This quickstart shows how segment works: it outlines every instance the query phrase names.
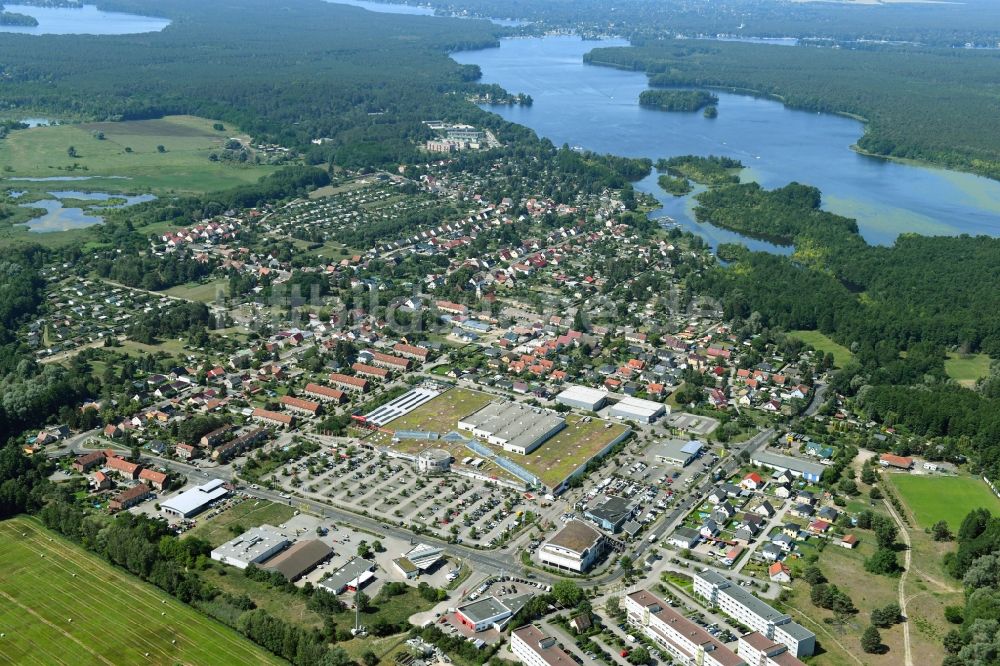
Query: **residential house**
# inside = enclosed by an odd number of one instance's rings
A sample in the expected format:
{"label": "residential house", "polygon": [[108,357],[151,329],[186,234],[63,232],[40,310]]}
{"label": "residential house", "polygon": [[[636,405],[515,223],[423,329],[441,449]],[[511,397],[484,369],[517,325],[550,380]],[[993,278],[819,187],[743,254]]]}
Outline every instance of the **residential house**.
{"label": "residential house", "polygon": [[150,487],[145,484],[139,484],[126,490],[112,498],[109,503],[109,511],[113,513],[127,509],[140,503],[149,497],[152,492]]}
{"label": "residential house", "polygon": [[775,562],[768,567],[768,574],[771,581],[778,583],[787,583],[791,582],[791,570],[782,562]]}

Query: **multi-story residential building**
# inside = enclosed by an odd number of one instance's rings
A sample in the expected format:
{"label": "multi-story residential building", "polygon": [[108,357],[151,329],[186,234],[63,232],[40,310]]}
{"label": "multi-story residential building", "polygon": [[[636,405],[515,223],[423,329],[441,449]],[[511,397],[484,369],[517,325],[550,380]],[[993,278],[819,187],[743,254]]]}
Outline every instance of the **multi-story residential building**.
{"label": "multi-story residential building", "polygon": [[668,604],[646,590],[640,590],[625,596],[625,608],[629,624],[642,632],[669,654],[675,663],[685,666],[747,666],[746,662],[702,628],[671,608]]}
{"label": "multi-story residential building", "polygon": [[758,632],[754,632],[740,637],[738,643],[738,655],[750,666],[805,666],[803,662],[793,655],[784,644],[775,642],[767,638]]}
{"label": "multi-story residential building", "polygon": [[771,640],[785,645],[795,657],[811,656],[815,648],[815,634],[791,620],[790,616],[778,611],[746,590],[713,571],[706,570],[694,574],[694,594],[712,605],[720,608],[722,612]]}
{"label": "multi-story residential building", "polygon": [[547,635],[534,625],[526,625],[514,630],[511,634],[510,650],[520,662],[526,666],[576,666],[576,661],[558,646],[555,638]]}

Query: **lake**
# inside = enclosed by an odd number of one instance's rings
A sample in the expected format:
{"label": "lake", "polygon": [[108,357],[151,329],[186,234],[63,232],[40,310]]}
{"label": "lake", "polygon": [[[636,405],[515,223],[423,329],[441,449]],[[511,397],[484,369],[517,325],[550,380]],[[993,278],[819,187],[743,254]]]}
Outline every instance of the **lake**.
{"label": "lake", "polygon": [[124,203],[105,206],[109,208],[118,208],[153,200],[157,197],[151,194],[133,195],[124,195],[99,192],[87,192],[67,190],[48,192],[53,198],[18,205],[27,208],[39,208],[45,210],[44,214],[29,220],[25,223],[30,231],[42,233],[79,229],[103,223],[103,218],[78,207],[64,207],[62,199],[71,199],[95,201],[107,201],[111,199],[123,199]]}
{"label": "lake", "polygon": [[38,20],[38,25],[33,27],[0,25],[0,32],[9,32],[38,35],[47,34],[68,34],[119,35],[161,31],[171,22],[167,19],[117,12],[99,11],[95,5],[84,5],[79,8],[49,8],[12,4],[4,4],[5,11],[29,15]]}
{"label": "lake", "polygon": [[[1000,182],[968,174],[889,161],[861,155],[849,149],[863,133],[863,124],[848,118],[787,109],[779,102],[719,92],[718,118],[706,119],[701,114],[668,113],[638,107],[638,95],[647,88],[647,77],[641,73],[583,64],[582,55],[597,46],[627,46],[626,40],[585,41],[572,35],[505,39],[499,48],[454,53],[453,58],[460,63],[480,66],[484,83],[496,83],[511,92],[531,94],[534,102],[530,107],[488,107],[506,119],[527,126],[556,143],[624,156],[656,158],[687,154],[726,155],[739,159],[748,167],[743,176],[772,189],[796,180],[821,188],[826,209],[857,219],[863,236],[870,243],[891,244],[900,233],[911,232],[929,235],[1000,235]],[[655,174],[638,183],[636,188],[654,195],[664,206],[652,216],[667,215],[713,244],[740,239],[739,235],[694,221],[692,196],[675,198],[659,190]],[[780,250],[766,243],[746,243],[760,249]]]}

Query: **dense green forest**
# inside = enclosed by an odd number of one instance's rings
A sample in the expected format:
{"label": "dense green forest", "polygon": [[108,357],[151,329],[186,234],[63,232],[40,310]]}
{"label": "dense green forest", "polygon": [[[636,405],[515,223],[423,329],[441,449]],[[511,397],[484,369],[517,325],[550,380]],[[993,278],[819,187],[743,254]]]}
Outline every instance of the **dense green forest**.
{"label": "dense green forest", "polygon": [[679,112],[694,112],[718,103],[718,97],[705,91],[695,90],[647,90],[640,93],[639,100],[640,106],[664,111]]}
{"label": "dense green forest", "polygon": [[[313,0],[299,0],[279,7],[266,0],[246,0],[238,3],[191,0],[115,0],[101,3],[102,8],[166,16],[173,22],[161,32],[117,36],[0,34],[0,77],[4,82],[4,113],[18,118],[16,109],[99,119],[145,119],[178,112],[225,120],[258,138],[301,149],[311,162],[361,167],[410,160],[419,156],[414,143],[432,137],[421,121],[432,118],[485,122],[490,116],[451,92],[475,91],[480,73],[477,67],[460,66],[448,57],[449,50],[496,45],[495,26],[485,22],[376,14],[352,7]],[[333,140],[321,146],[311,145],[310,140],[321,136]]]}
{"label": "dense green forest", "polygon": [[965,605],[961,607],[949,607],[945,609],[946,618],[958,625],[942,638],[947,654],[943,666],[991,666],[997,663],[997,656],[1000,652],[1000,554],[1000,517],[992,516],[987,509],[977,509],[966,515],[956,536],[959,551],[947,554],[945,564],[950,573],[962,582],[965,590]]}
{"label": "dense green forest", "polygon": [[1000,394],[998,382],[986,382],[978,393],[949,382],[944,371],[945,349],[982,351],[998,359],[1000,351],[1000,239],[984,237],[928,237],[902,234],[892,246],[868,246],[860,236],[855,221],[822,210],[819,190],[796,183],[769,192],[753,183],[721,185],[698,196],[697,218],[746,234],[795,245],[791,258],[730,245],[719,250],[732,264],[715,268],[691,280],[692,289],[720,297],[727,317],[760,321],[775,328],[819,330],[851,349],[856,357],[833,379],[836,391],[857,396],[857,405],[867,417],[927,438],[918,452],[941,459],[971,458],[976,469],[1000,479]]}
{"label": "dense green forest", "polygon": [[861,49],[769,46],[742,43],[696,42],[689,40],[637,41],[634,47],[596,49],[585,55],[586,62],[648,72],[652,86],[703,86],[774,97],[793,108],[854,115],[867,121],[864,135],[858,139],[858,148],[876,155],[923,160],[1000,179],[1000,118],[997,114],[996,73],[1000,68],[1000,53],[993,51],[875,47]]}
{"label": "dense green forest", "polygon": [[[521,29],[538,33],[553,29],[574,29],[586,34],[613,34],[631,36],[661,36],[682,34],[689,37],[721,34],[748,37],[793,37],[842,41],[896,41],[947,46],[963,46],[967,43],[992,47],[1000,38],[1000,6],[990,0],[968,0],[964,2],[916,3],[792,2],[777,0],[622,0],[612,3],[602,0],[445,0],[433,3],[439,14],[461,13],[476,16],[528,20],[531,24]],[[405,4],[427,4],[422,0],[387,0]]]}
{"label": "dense green forest", "polygon": [[668,174],[662,174],[658,176],[658,184],[664,191],[674,196],[682,196],[690,193],[694,188],[686,178],[672,176]]}

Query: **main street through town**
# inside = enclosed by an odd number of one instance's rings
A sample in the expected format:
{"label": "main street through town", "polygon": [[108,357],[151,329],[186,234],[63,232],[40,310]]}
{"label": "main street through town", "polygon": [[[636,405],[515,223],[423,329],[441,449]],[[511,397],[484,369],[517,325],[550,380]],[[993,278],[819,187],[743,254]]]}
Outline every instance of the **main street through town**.
{"label": "main street through town", "polygon": [[[549,584],[560,578],[540,569],[526,567],[521,564],[519,551],[525,541],[523,537],[515,540],[505,547],[492,550],[481,550],[425,534],[417,534],[403,527],[385,523],[372,517],[303,497],[290,495],[264,488],[249,486],[240,481],[232,465],[227,465],[205,468],[154,455],[144,450],[142,457],[153,460],[167,468],[185,473],[190,481],[214,477],[239,485],[242,492],[258,498],[280,503],[293,504],[302,510],[336,522],[347,524],[379,536],[388,536],[413,541],[417,539],[440,546],[452,557],[477,565],[480,571],[490,574],[530,575]],[[750,455],[771,439],[775,431],[771,427],[732,448],[727,456],[716,465],[701,474],[700,479],[670,511],[662,516],[652,530],[655,540],[643,539],[628,553],[634,562],[664,537],[690,512],[700,505],[714,484],[713,478],[725,478],[739,468],[744,453]],[[96,448],[123,447],[99,438],[100,432],[96,429],[73,437],[61,448],[53,451],[52,455],[78,454]],[[617,582],[625,575],[624,569],[617,567],[587,579],[588,585],[601,586]],[[96,440],[96,446],[84,446],[92,440]]]}

